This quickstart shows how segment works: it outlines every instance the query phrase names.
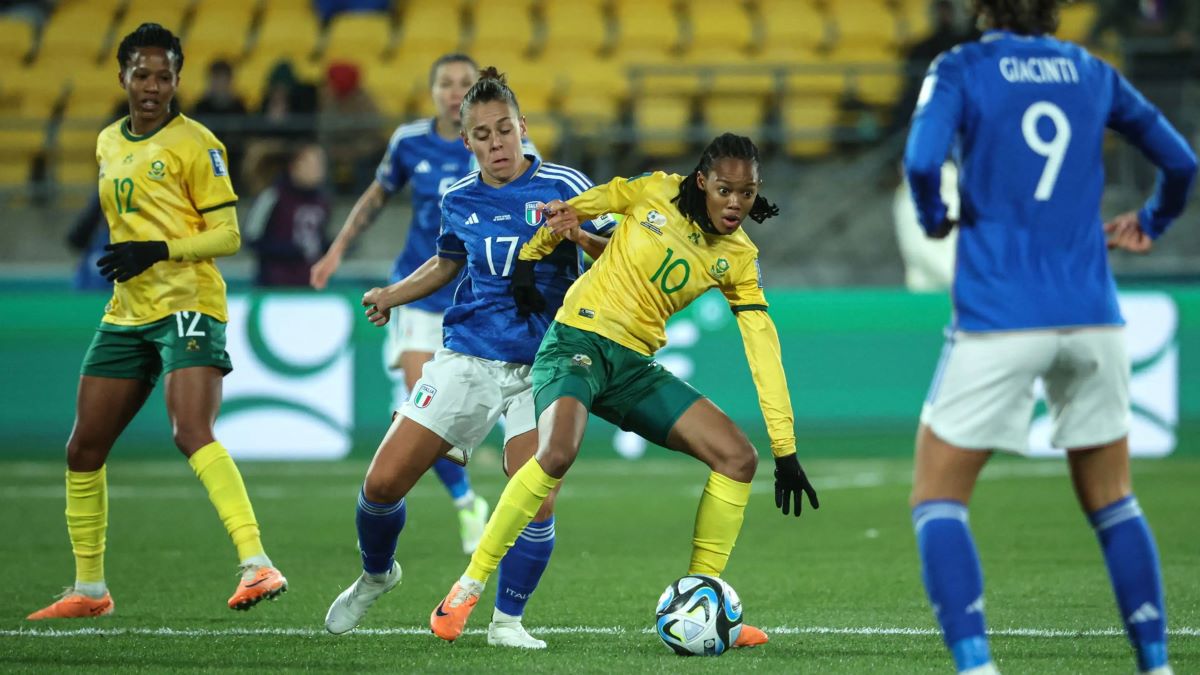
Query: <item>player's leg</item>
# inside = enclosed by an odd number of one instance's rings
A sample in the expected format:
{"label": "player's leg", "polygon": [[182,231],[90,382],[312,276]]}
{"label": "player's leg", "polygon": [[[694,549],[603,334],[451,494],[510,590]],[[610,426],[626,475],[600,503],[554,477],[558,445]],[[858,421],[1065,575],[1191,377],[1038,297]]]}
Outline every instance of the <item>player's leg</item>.
{"label": "player's leg", "polygon": [[1056,356],[1056,338],[1051,334],[960,334],[949,335],[922,414],[917,436],[910,507],[926,591],[947,646],[960,672],[994,673],[983,608],[983,574],[969,525],[968,505],[977,477],[994,449],[1024,451],[1027,445],[1028,425],[1034,402],[1032,388],[1034,379],[1048,369]]}
{"label": "player's leg", "polygon": [[1127,436],[1130,416],[1129,389],[1130,367],[1121,328],[1063,332],[1063,354],[1058,368],[1046,377],[1047,402],[1054,422],[1053,445],[1070,449],[1067,455],[1076,496],[1096,533],[1104,557],[1123,623],[1136,653],[1139,671],[1169,673],[1166,643],[1166,623],[1164,595],[1156,543],[1132,489]]}
{"label": "player's leg", "polygon": [[108,506],[105,461],[114,443],[145,402],[153,387],[152,381],[129,378],[100,377],[83,375],[80,379],[77,395],[76,418],[67,446],[66,497],[66,520],[75,560],[76,575],[74,584],[58,601],[28,616],[29,620],[99,616],[113,613],[114,604],[105,582],[104,565]]}

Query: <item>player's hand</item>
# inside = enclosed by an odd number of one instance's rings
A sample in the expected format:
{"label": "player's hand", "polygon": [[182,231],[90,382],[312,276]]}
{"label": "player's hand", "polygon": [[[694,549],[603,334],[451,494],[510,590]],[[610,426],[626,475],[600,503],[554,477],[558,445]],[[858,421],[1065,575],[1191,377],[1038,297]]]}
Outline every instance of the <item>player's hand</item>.
{"label": "player's hand", "polygon": [[157,262],[167,259],[169,255],[168,244],[164,241],[131,241],[105,245],[104,250],[109,252],[97,261],[100,272],[108,281],[125,282],[140,274]]}
{"label": "player's hand", "polygon": [[946,238],[958,224],[958,220],[947,216],[939,225],[936,229],[928,234],[929,238],[940,240]]}
{"label": "player's hand", "polygon": [[554,200],[545,205],[544,210],[546,217],[545,226],[550,228],[555,234],[559,235],[572,242],[576,242],[581,235],[579,217],[574,208],[561,200]]}
{"label": "player's hand", "polygon": [[341,260],[341,254],[331,250],[324,255],[314,264],[310,270],[310,285],[317,290],[323,290],[327,285],[329,280],[339,267]]}
{"label": "player's hand", "polygon": [[1153,245],[1153,240],[1142,230],[1139,217],[1137,212],[1128,212],[1115,217],[1104,225],[1108,249],[1119,249],[1135,253],[1146,253],[1150,251]]}
{"label": "player's hand", "polygon": [[392,306],[386,296],[386,288],[375,287],[366,292],[362,298],[361,304],[366,308],[365,313],[369,321],[377,327],[381,327],[387,324],[390,318],[390,310]]}
{"label": "player's hand", "polygon": [[546,307],[545,299],[535,286],[534,268],[537,261],[519,259],[515,262],[512,274],[510,289],[520,316],[526,316],[544,311]]}
{"label": "player's hand", "polygon": [[815,490],[807,478],[800,464],[796,452],[792,454],[775,458],[776,467],[775,472],[775,498],[776,506],[781,509],[783,514],[787,515],[792,511],[797,518],[801,515],[802,506],[801,493],[806,494],[812,509],[819,509],[819,501]]}

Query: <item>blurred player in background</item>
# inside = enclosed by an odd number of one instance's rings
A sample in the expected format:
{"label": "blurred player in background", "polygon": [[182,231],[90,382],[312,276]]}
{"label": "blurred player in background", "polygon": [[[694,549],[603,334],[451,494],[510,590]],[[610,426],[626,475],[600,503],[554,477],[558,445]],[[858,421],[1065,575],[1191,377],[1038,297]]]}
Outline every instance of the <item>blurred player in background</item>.
{"label": "blurred player in background", "polygon": [[[521,150],[525,126],[515,95],[495,68],[488,68],[462,100],[463,137],[481,167],[443,191],[437,253],[396,284],[367,292],[362,301],[373,324],[386,325],[391,309],[417,301],[462,277],[445,317],[445,345],[426,366],[377,451],[366,476],[358,502],[356,517],[364,573],[334,601],[326,617],[326,629],[338,635],[354,628],[377,598],[400,582],[401,568],[395,559],[397,541],[406,519],[405,495],[430,466],[449,453],[464,464],[503,414],[505,421],[505,471],[509,475],[532,456],[537,446],[530,374],[534,354],[568,287],[580,272],[583,250],[593,257],[599,255],[607,241],[599,236],[612,222],[600,217],[586,231],[575,229],[571,243],[555,249],[530,281],[548,301],[539,311],[519,315],[508,286],[518,251],[542,223],[544,202],[580,195],[592,182],[574,169],[545,163]],[[489,645],[542,649],[546,643],[527,634],[521,623],[524,607],[546,567],[554,545],[553,495],[544,502],[502,563],[493,620],[488,631]]]}
{"label": "blurred player in background", "polygon": [[[994,449],[1025,452],[1033,403],[1032,382],[1042,376],[1053,423],[1052,444],[1065,449],[1076,494],[1098,538],[1140,672],[1168,674],[1165,607],[1156,546],[1131,487],[1128,448],[1130,366],[1107,248],[1145,253],[1184,207],[1196,170],[1196,158],[1182,137],[1118,72],[1077,46],[1050,38],[1057,24],[1057,0],[976,0],[983,38],[943,54],[929,69],[908,141],[905,164],[922,226],[935,239],[959,227],[952,327],[923,411],[916,446],[912,515],[927,593],[959,672],[996,673],[986,636],[981,569],[968,525],[967,504],[979,473]],[[1138,211],[1122,214],[1102,226],[1099,210],[1104,179],[1102,149],[1106,126],[1122,134],[1160,169],[1155,195]],[[953,144],[960,168],[961,221],[950,220],[941,196],[941,166]]]}
{"label": "blurred player in background", "polygon": [[[721,575],[740,530],[758,460],[756,448],[718,406],[654,361],[652,356],[664,345],[666,320],[712,287],[721,289],[737,319],[775,456],[776,502],[783,512],[800,514],[802,491],[816,509],[817,498],[797,459],[791,406],[775,327],[767,313],[757,249],[740,226],[748,215],[758,223],[779,213],[760,193],[758,150],[749,138],[724,133],[705,149],[696,169],[687,176],[656,173],[610,181],[564,203],[552,202],[550,223],[521,252],[514,273],[513,291],[519,310],[540,311],[546,304],[532,284],[535,261],[545,259],[581,221],[609,213],[624,214],[604,255],[572,287],[538,351],[532,374],[540,440],[536,457],[523,465],[508,482],[467,570],[431,615],[431,626],[436,635],[450,641],[460,636],[470,613],[502,557],[558,485],[577,456],[590,412],[667,448],[693,456],[712,468],[696,517],[689,574]],[[745,625],[734,646],[754,646],[768,641],[764,631]]]}
{"label": "blurred player in background", "polygon": [[[905,177],[896,190],[893,200],[893,214],[897,240],[905,270],[905,284],[908,290],[915,292],[944,292],[951,288],[953,277],[957,231],[953,230],[945,237],[938,239],[928,237],[920,225],[910,185]],[[941,190],[942,198],[948,209],[948,216],[952,221],[959,218],[958,172],[953,163],[947,162],[942,165]]]}
{"label": "blurred player in background", "polygon": [[[254,513],[239,471],[224,447],[212,435],[221,400],[222,377],[233,369],[225,348],[226,286],[212,259],[234,254],[241,245],[235,208],[237,197],[230,182],[223,146],[207,128],[178,113],[174,100],[184,56],[178,38],[162,26],[147,23],[123,38],[117,53],[119,79],[128,96],[129,115],[103,130],[98,139],[99,193],[113,242],[98,263],[105,278],[115,282],[113,295],[82,363],[75,422],[67,447],[66,518],[76,562],[76,582],[57,602],[27,617],[31,619],[88,617],[112,614],[115,605],[106,586],[103,566],[107,525],[106,459],[119,436],[147,399],[159,377],[164,375],[166,406],[176,445],[199,477],[238,551],[242,578],[228,606],[243,610],[285,591],[288,583],[265,554]],[[161,597],[164,589],[146,589]]]}

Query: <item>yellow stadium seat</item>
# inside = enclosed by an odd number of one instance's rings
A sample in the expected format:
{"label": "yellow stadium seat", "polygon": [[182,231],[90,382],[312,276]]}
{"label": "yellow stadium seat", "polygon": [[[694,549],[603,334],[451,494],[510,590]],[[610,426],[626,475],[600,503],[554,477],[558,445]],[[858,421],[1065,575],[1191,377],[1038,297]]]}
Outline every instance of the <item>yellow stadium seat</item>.
{"label": "yellow stadium seat", "polygon": [[57,182],[64,185],[81,186],[91,186],[94,190],[98,182],[98,166],[94,159],[63,159],[54,164],[54,174]]}
{"label": "yellow stadium seat", "polygon": [[19,63],[32,49],[34,33],[33,26],[29,21],[0,16],[0,63],[11,64]]}
{"label": "yellow stadium seat", "polygon": [[202,2],[196,9],[186,37],[182,42],[186,59],[190,63],[201,67],[191,72],[201,72],[213,59],[220,58],[235,61],[244,54],[253,18],[253,6],[250,2],[239,5],[214,5],[208,2]]}
{"label": "yellow stadium seat", "polygon": [[880,0],[876,0],[865,7],[863,3],[842,4],[833,2],[830,9],[835,38],[828,58],[846,62],[883,62],[896,60],[898,45],[894,17]]}
{"label": "yellow stadium seat", "polygon": [[706,91],[713,94],[728,95],[750,95],[762,97],[775,93],[779,89],[781,82],[781,78],[777,73],[776,69],[765,66],[757,70],[751,71],[722,71],[716,68],[710,76],[706,78]]}
{"label": "yellow stadium seat", "polygon": [[557,152],[561,138],[561,127],[554,119],[544,115],[529,116],[526,121],[528,138],[534,143],[542,157],[548,161],[552,161]]}
{"label": "yellow stadium seat", "polygon": [[416,97],[422,96],[429,99],[425,68],[397,61],[391,61],[365,68],[363,85],[371,95],[381,113],[392,118],[403,117]]}
{"label": "yellow stadium seat", "polygon": [[280,3],[272,1],[264,7],[251,51],[251,56],[275,62],[282,58],[286,58],[296,62],[307,60],[315,50],[319,34],[319,24],[310,4],[295,7],[288,3]]}
{"label": "yellow stadium seat", "polygon": [[535,61],[516,61],[505,69],[507,81],[516,94],[523,114],[532,115],[544,114],[552,109],[568,85],[567,79],[552,65]]}
{"label": "yellow stadium seat", "polygon": [[898,39],[901,44],[909,45],[926,37],[931,33],[933,26],[933,17],[930,0],[898,0],[896,11],[898,23]]}
{"label": "yellow stadium seat", "polygon": [[831,153],[839,112],[836,98],[813,96],[789,96],[784,98],[781,104],[782,120],[787,141],[785,145],[787,153],[794,157],[810,158]]}
{"label": "yellow stadium seat", "polygon": [[674,3],[669,0],[617,0],[615,7],[617,26],[617,40],[613,58],[622,63],[639,62],[663,62],[669,60],[680,44],[680,32],[679,17]]}
{"label": "yellow stadium seat", "polygon": [[[23,114],[48,115],[53,107],[63,97],[68,79],[68,73],[51,63],[40,61],[33,66],[22,68],[13,68],[0,71],[0,95],[5,101],[6,107],[18,108]],[[116,65],[110,68],[113,86],[116,86]]]}
{"label": "yellow stadium seat", "polygon": [[1060,10],[1060,22],[1059,27],[1055,34],[1058,38],[1078,43],[1084,42],[1095,20],[1097,11],[1094,4],[1087,2],[1076,2],[1063,6]]}
{"label": "yellow stadium seat", "polygon": [[890,106],[896,102],[902,94],[905,83],[905,79],[900,70],[890,71],[881,71],[872,69],[861,72],[851,72],[847,74],[847,87],[856,94],[859,99],[869,104],[876,105]]}
{"label": "yellow stadium seat", "polygon": [[759,0],[759,13],[763,38],[763,43],[757,55],[759,60],[791,62],[812,60],[815,54],[829,45],[829,28],[825,17],[812,3],[801,0]]}
{"label": "yellow stadium seat", "polygon": [[732,61],[745,59],[753,47],[754,27],[751,15],[744,4],[727,0],[690,0],[685,6],[689,15],[690,35],[685,56],[690,61]]}
{"label": "yellow stadium seat", "polygon": [[638,140],[638,145],[643,153],[649,156],[670,156],[679,155],[686,151],[688,144],[686,136],[690,126],[692,108],[690,100],[673,96],[646,96],[634,98],[632,102],[634,130]]}
{"label": "yellow stadium seat", "polygon": [[12,189],[24,186],[30,181],[31,173],[30,159],[22,157],[14,157],[0,161],[0,188]]}
{"label": "yellow stadium seat", "polygon": [[143,23],[151,22],[160,24],[177,35],[182,35],[186,16],[193,0],[129,0],[123,16],[118,24],[113,37],[113,52],[122,39]]}
{"label": "yellow stadium seat", "polygon": [[382,13],[345,13],[334,16],[329,25],[322,57],[323,63],[331,63],[335,61],[349,61],[367,64],[378,63],[392,44],[393,34],[390,15]]}
{"label": "yellow stadium seat", "polygon": [[578,0],[574,2],[543,2],[544,37],[536,47],[543,58],[560,59],[591,58],[607,47],[608,27],[601,0]]}
{"label": "yellow stadium seat", "polygon": [[400,49],[412,55],[429,55],[430,62],[442,54],[458,51],[463,41],[462,28],[463,13],[459,4],[450,0],[411,0],[406,6],[400,20]]}
{"label": "yellow stadium seat", "polygon": [[488,0],[473,4],[473,28],[469,51],[478,59],[488,56],[492,58],[499,56],[506,62],[514,57],[521,58],[529,54],[533,40],[533,22],[532,11],[528,0]]}
{"label": "yellow stadium seat", "polygon": [[65,63],[93,62],[98,58],[116,14],[117,0],[97,0],[93,2],[86,0],[61,3],[44,26],[38,49],[38,60]]}
{"label": "yellow stadium seat", "polygon": [[702,99],[702,107],[707,135],[714,136],[727,131],[757,139],[761,137],[762,126],[766,116],[766,101],[760,97],[744,96],[713,95]]}
{"label": "yellow stadium seat", "polygon": [[785,77],[785,90],[789,96],[812,96],[833,97],[840,96],[845,89],[845,76],[840,65],[825,61],[806,63],[801,67],[787,73]]}

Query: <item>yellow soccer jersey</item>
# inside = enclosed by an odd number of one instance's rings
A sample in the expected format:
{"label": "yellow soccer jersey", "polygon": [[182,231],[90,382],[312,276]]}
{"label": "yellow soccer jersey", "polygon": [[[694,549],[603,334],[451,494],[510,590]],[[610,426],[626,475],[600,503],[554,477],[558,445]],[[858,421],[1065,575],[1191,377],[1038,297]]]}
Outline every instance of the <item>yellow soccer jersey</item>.
{"label": "yellow soccer jersey", "polygon": [[141,137],[132,134],[126,117],[103,130],[98,137],[96,155],[99,166],[99,191],[101,206],[109,224],[111,242],[167,240],[172,259],[159,262],[129,281],[114,284],[114,295],[106,308],[104,322],[121,325],[144,325],[180,311],[197,311],[226,322],[226,285],[212,259],[181,260],[173,243],[206,232],[204,214],[233,206],[238,201],[229,178],[224,145],[205,127],[179,113],[156,131]]}
{"label": "yellow soccer jersey", "polygon": [[[756,247],[741,227],[730,235],[709,234],[682,215],[672,202],[684,177],[658,172],[629,179],[619,178],[590,189],[569,201],[583,221],[607,213],[624,214],[602,256],[571,287],[554,319],[560,323],[593,332],[644,355],[652,355],[666,343],[666,320],[712,287],[720,289],[736,315],[770,437],[773,452],[777,457],[795,452],[792,411],[774,326],[767,314]],[[539,259],[549,253],[562,239],[544,227],[521,249],[520,259]]]}

